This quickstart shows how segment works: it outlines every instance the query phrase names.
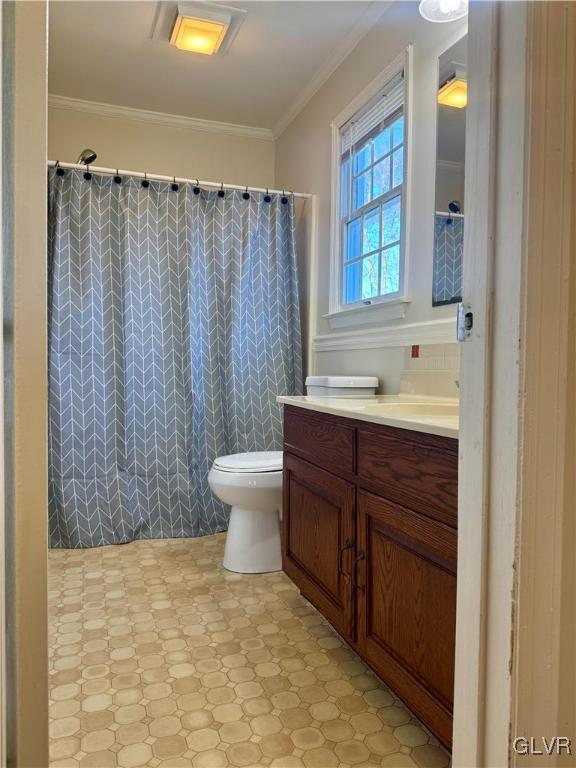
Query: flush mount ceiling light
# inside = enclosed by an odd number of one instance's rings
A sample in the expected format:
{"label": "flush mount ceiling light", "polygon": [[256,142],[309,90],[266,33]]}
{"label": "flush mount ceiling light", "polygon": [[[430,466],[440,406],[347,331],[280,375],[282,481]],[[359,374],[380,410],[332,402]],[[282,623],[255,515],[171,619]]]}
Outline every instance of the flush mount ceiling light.
{"label": "flush mount ceiling light", "polygon": [[419,7],[419,11],[422,17],[428,21],[435,23],[444,23],[458,20],[466,16],[468,12],[468,0],[421,0]]}
{"label": "flush mount ceiling light", "polygon": [[438,91],[438,103],[442,105],[458,108],[462,108],[466,106],[467,102],[467,80],[455,76],[444,84]]}
{"label": "flush mount ceiling light", "polygon": [[217,52],[228,28],[228,23],[209,21],[197,18],[178,15],[171,37],[170,42],[179,49],[203,54],[212,55]]}
{"label": "flush mount ceiling light", "polygon": [[214,4],[207,2],[178,3],[177,13],[170,33],[170,43],[181,50],[208,55],[220,53],[229,46],[240,25],[244,11]]}

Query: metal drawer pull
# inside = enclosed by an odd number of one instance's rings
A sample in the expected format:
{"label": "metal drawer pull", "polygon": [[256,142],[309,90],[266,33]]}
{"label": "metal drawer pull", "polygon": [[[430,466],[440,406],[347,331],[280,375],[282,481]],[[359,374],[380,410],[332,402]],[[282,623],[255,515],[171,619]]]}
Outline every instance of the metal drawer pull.
{"label": "metal drawer pull", "polygon": [[365,554],[362,550],[355,559],[353,563],[352,576],[352,586],[356,589],[364,589],[358,584],[357,577],[357,566],[359,562],[365,559]]}
{"label": "metal drawer pull", "polygon": [[343,563],[343,556],[346,550],[351,549],[353,545],[350,539],[347,539],[343,546],[340,549],[339,553],[338,570],[340,575],[348,575],[344,572]]}

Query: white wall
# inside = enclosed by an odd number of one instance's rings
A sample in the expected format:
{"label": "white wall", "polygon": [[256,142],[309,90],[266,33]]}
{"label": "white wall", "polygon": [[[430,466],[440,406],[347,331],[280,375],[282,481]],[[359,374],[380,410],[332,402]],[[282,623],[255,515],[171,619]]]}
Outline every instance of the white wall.
{"label": "white wall", "polygon": [[97,165],[171,175],[263,187],[274,185],[274,142],[271,140],[195,130],[189,128],[93,114],[50,106],[48,118],[48,159],[75,162],[81,150],[88,147],[98,152]]}
{"label": "white wall", "polygon": [[436,186],[436,211],[448,212],[448,204],[453,200],[457,200],[461,203],[463,213],[465,209],[464,192],[464,162],[460,165],[440,162],[438,164]]}
{"label": "white wall", "polygon": [[[465,23],[438,25],[428,23],[419,16],[417,2],[392,3],[378,23],[348,56],[276,142],[276,185],[314,193],[319,195],[319,264],[316,327],[319,334],[329,334],[328,322],[323,316],[329,311],[329,289],[331,146],[330,123],[387,65],[404,51],[409,44],[413,44],[413,135],[410,150],[413,170],[412,183],[408,289],[412,299],[403,322],[409,324],[455,316],[454,306],[432,308],[431,299],[435,179],[437,60],[439,55],[466,32]],[[389,348],[317,352],[313,364],[317,373],[355,373],[380,375],[387,392],[397,391],[404,357],[402,348]]]}

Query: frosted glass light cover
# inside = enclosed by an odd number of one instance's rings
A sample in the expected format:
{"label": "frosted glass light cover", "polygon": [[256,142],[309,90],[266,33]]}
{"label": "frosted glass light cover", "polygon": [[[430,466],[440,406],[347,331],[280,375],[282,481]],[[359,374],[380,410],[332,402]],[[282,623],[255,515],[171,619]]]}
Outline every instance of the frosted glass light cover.
{"label": "frosted glass light cover", "polygon": [[468,12],[468,0],[421,0],[419,10],[422,17],[428,21],[435,23],[444,23],[458,20],[466,16]]}
{"label": "frosted glass light cover", "polygon": [[178,16],[173,31],[171,41],[173,45],[182,50],[210,55],[216,53],[224,37],[226,31],[226,27],[223,23],[212,21],[208,21],[196,18],[191,18]]}

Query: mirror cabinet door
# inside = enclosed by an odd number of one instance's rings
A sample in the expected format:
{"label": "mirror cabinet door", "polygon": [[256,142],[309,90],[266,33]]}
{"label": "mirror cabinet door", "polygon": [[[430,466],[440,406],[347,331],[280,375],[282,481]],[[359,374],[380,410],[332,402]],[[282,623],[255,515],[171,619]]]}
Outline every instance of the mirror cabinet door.
{"label": "mirror cabinet door", "polygon": [[464,195],[466,108],[467,94],[467,38],[466,35],[440,56],[437,101],[437,142],[434,232],[433,276],[432,306],[440,306],[461,301],[463,246],[465,204]]}

